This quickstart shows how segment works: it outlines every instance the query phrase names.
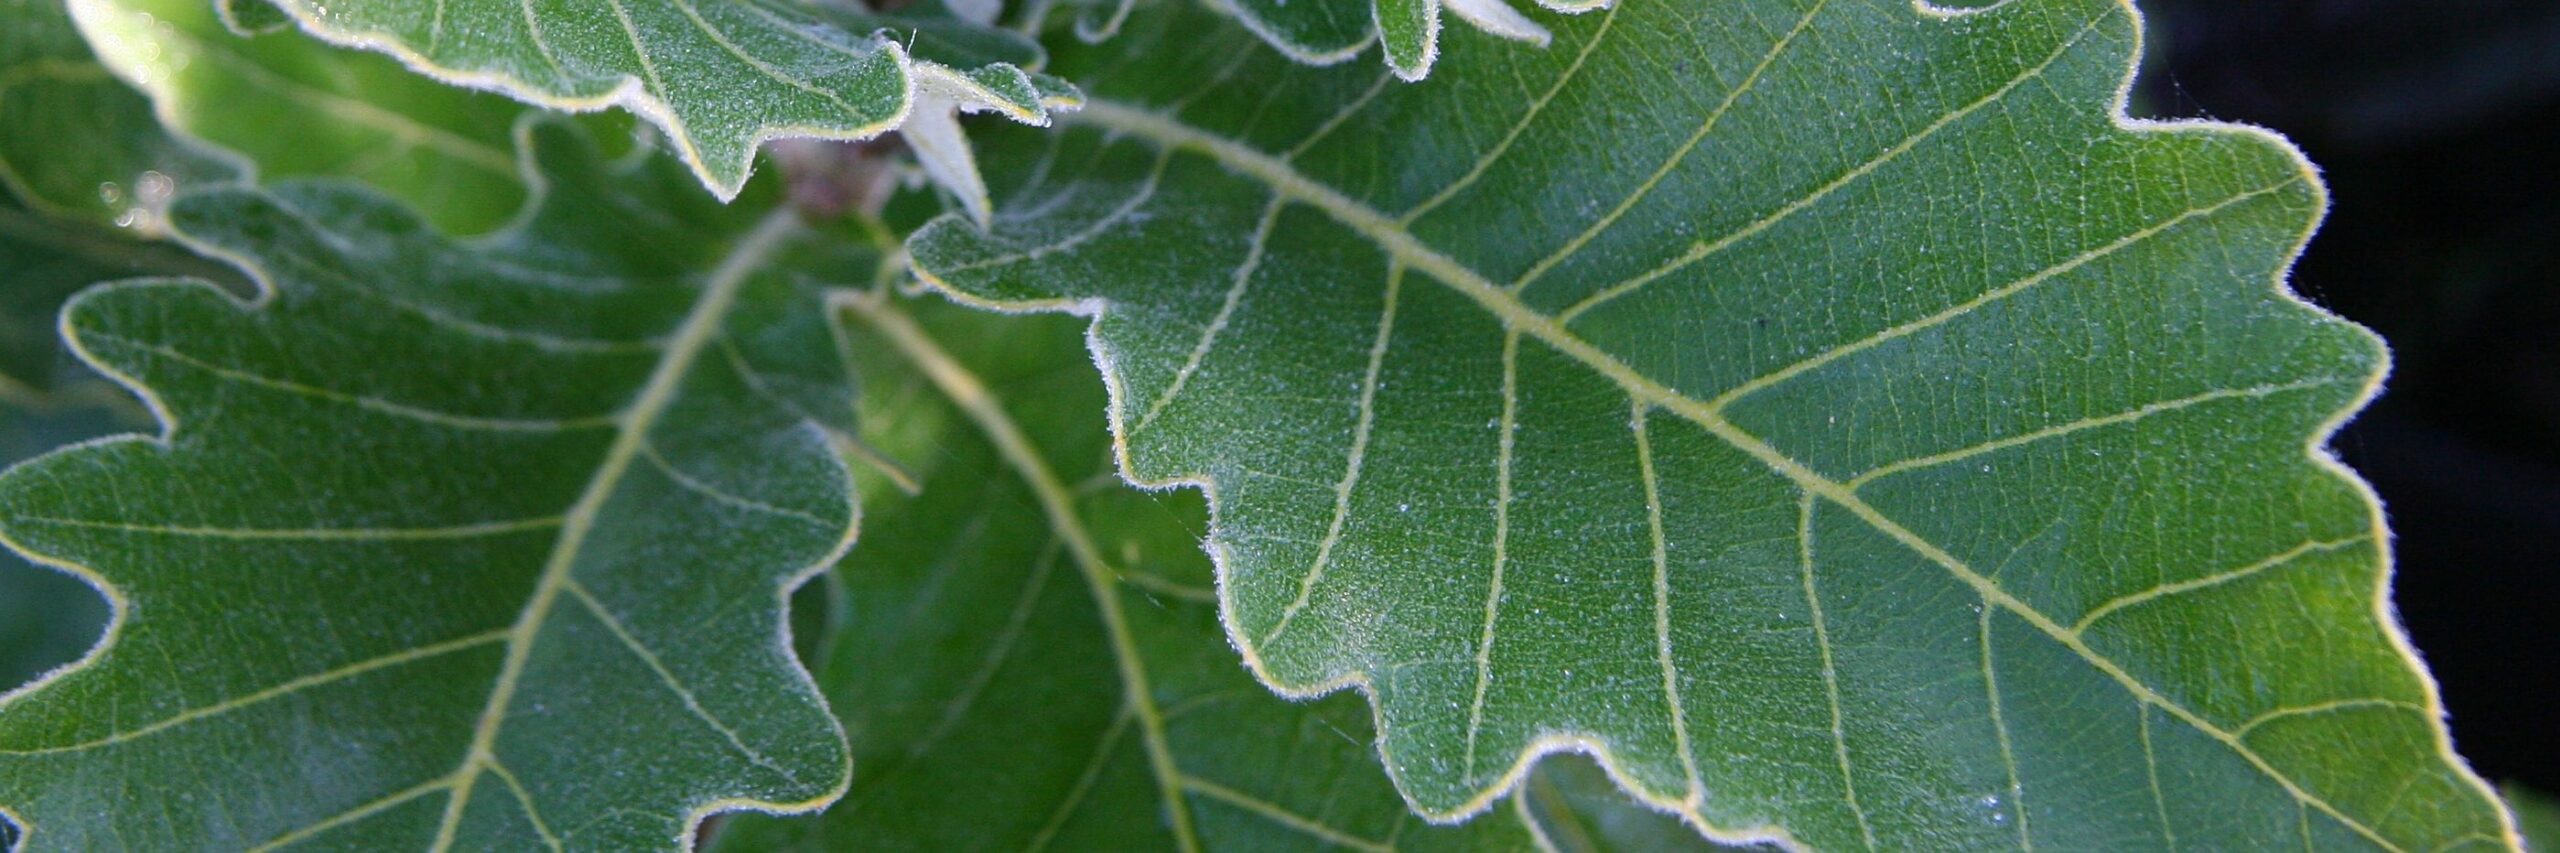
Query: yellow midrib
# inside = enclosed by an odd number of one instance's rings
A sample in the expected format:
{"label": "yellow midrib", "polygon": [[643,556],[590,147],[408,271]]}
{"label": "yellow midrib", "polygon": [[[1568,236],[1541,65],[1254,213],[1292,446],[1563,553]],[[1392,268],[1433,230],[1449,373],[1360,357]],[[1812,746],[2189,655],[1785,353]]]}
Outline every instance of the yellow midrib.
{"label": "yellow midrib", "polygon": [[526,604],[508,633],[506,654],[461,763],[454,772],[453,785],[432,849],[439,852],[450,850],[480,771],[495,760],[495,742],[544,622],[571,581],[572,571],[587,536],[633,462],[641,456],[650,430],[675,399],[676,393],[696,359],[715,337],[744,284],[780,249],[785,239],[799,227],[796,212],[786,207],[768,215],[754,230],[745,235],[707,276],[705,286],[629,409],[621,417],[617,435],[576,503],[564,517],[562,530]]}
{"label": "yellow midrib", "polygon": [[971,370],[947,353],[911,319],[879,296],[852,296],[834,301],[869,322],[983,432],[989,441],[1030,487],[1055,533],[1066,544],[1099,609],[1123,684],[1126,703],[1136,718],[1178,848],[1193,853],[1201,848],[1184,795],[1183,778],[1172,756],[1163,712],[1156,702],[1145,665],[1118,598],[1117,585],[1089,531],[1077,515],[1070,490],[1057,478],[1035,445]]}

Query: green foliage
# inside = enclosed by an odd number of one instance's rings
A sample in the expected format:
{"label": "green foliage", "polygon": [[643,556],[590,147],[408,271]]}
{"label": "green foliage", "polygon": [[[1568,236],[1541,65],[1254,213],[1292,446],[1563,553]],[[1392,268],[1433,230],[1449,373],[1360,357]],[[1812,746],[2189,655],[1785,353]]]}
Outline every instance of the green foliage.
{"label": "green foliage", "polygon": [[[1554,50],[1527,60],[1475,44],[1453,52],[1427,86],[1375,90],[1372,71],[1299,76],[1287,90],[1247,95],[1274,71],[1246,67],[1227,85],[1193,71],[1240,46],[1173,38],[1210,22],[1174,14],[1059,65],[1095,95],[1066,135],[1007,134],[987,150],[1012,198],[991,232],[946,219],[914,238],[918,274],[977,301],[1088,312],[1134,480],[1204,485],[1220,509],[1212,541],[1231,638],[1278,690],[1310,695],[1356,684],[1378,702],[1389,769],[1427,815],[1472,815],[1551,749],[1598,750],[1647,800],[1738,837],[1789,838],[1818,847],[2174,844],[2181,836],[2432,847],[2502,836],[2495,801],[2448,756],[2434,696],[2381,613],[2382,534],[2371,497],[2311,446],[2380,376],[2377,342],[2273,286],[2322,205],[2316,181],[2290,148],[2255,132],[2127,126],[2112,108],[2133,52],[2134,21],[2117,3],[2023,3],[1951,18],[1849,3],[1727,3],[1703,21],[1674,4],[1629,4],[1561,26]],[[1669,74],[1692,81],[1631,120],[1623,96]],[[1808,127],[1804,118],[1859,99],[1871,104],[1846,121]],[[1133,65],[1122,44],[1162,43]]]}
{"label": "green foliage", "polygon": [[2539,851],[2560,849],[2560,806],[2541,793],[2509,784],[2503,792],[2516,811],[2520,832],[2527,849]]}
{"label": "green foliage", "polygon": [[[104,604],[86,585],[65,574],[35,569],[12,553],[0,554],[0,684],[19,685],[77,658],[96,641],[106,620]],[[98,401],[37,411],[0,403],[0,460],[13,463],[58,446],[136,426],[122,409]]]}
{"label": "green foliage", "polygon": [[1078,324],[1061,318],[999,318],[934,301],[898,298],[885,289],[839,296],[850,350],[863,354],[863,421],[872,445],[902,461],[893,471],[918,481],[912,496],[873,477],[861,543],[802,604],[825,615],[807,643],[809,662],[855,739],[858,775],[846,798],[822,815],[780,819],[741,815],[719,835],[720,848],[1108,849],[1247,848],[1278,834],[1285,846],[1331,844],[1358,849],[1529,849],[1543,836],[1584,838],[1574,849],[1657,849],[1656,838],[1696,838],[1673,819],[1632,804],[1590,765],[1559,763],[1522,790],[1514,811],[1455,827],[1430,826],[1404,808],[1378,767],[1367,706],[1351,695],[1295,704],[1269,696],[1222,648],[1209,558],[1197,546],[1207,515],[1195,495],[1142,493],[1118,484],[1111,471],[1102,389],[1082,364]]}
{"label": "green foliage", "polygon": [[[2387,615],[2387,538],[2371,495],[2319,445],[2375,388],[2386,357],[2371,335],[2293,299],[2281,279],[2327,202],[2315,174],[2280,138],[2225,126],[2136,124],[2119,112],[2139,22],[2114,0],[1919,6],[1896,0],[1550,3],[1533,18],[1496,0],[1025,4],[940,0],[880,11],[842,3],[622,0],[600,10],[485,0],[0,0],[1,448],[27,460],[0,476],[0,543],[58,572],[0,563],[0,688],[79,657],[103,593],[112,625],[78,662],[0,699],[0,841],[32,848],[464,848],[1671,849],[1760,840],[1820,848],[2515,847],[2513,818],[2447,747],[2437,696]],[[903,146],[802,147],[750,183],[757,144],[777,136],[864,138],[898,127]],[[541,115],[614,104],[651,125]],[[105,403],[94,369],[144,404]]]}
{"label": "green foliage", "polygon": [[181,185],[234,179],[243,166],[171,138],[154,120],[147,100],[119,84],[93,57],[67,13],[56,0],[9,0],[0,10],[9,26],[0,29],[0,282],[0,400],[16,406],[38,405],[37,395],[56,384],[62,366],[52,321],[55,308],[73,291],[104,279],[149,273],[203,273],[220,268],[145,242],[157,228],[159,210]]}
{"label": "green foliage", "polygon": [[[742,818],[721,838],[728,849],[895,847],[919,849],[1083,849],[1240,848],[1278,830],[1302,842],[1486,849],[1530,846],[1516,821],[1478,821],[1454,829],[1426,826],[1397,800],[1369,745],[1367,708],[1353,696],[1297,705],[1270,697],[1221,645],[1209,561],[1196,545],[1206,515],[1194,495],[1152,496],[1119,486],[1111,474],[1100,387],[1081,362],[1076,324],[1054,320],[1017,321],[879,294],[847,297],[849,341],[866,359],[864,422],[923,484],[915,497],[889,495],[871,504],[861,542],[826,588],[829,616],[810,662],[857,741],[855,787],[822,817],[781,820]],[[1039,709],[1037,725],[1024,725],[1022,709]]]}
{"label": "green foliage", "polygon": [[[199,0],[75,0],[73,14],[101,48],[102,61],[149,96],[167,126],[248,156],[264,177],[337,176],[356,179],[396,196],[448,231],[475,233],[493,230],[526,201],[511,134],[524,108],[497,96],[445,86],[410,73],[389,59],[331,49],[283,31],[243,37],[224,27],[213,7]],[[278,134],[278,127],[295,127],[296,133]]]}
{"label": "green foliage", "polygon": [[[20,205],[73,221],[141,225],[136,208],[165,203],[179,185],[234,178],[246,165],[173,140],[154,119],[147,100],[126,88],[99,64],[59,0],[8,0],[0,9],[9,25],[0,31],[0,118],[0,183]],[[146,192],[143,175],[158,172],[158,185]]]}
{"label": "green foliage", "polygon": [[[90,662],[13,701],[0,721],[0,798],[49,846],[244,847],[310,839],[353,845],[652,846],[684,838],[698,813],[725,807],[812,809],[841,791],[848,767],[841,733],[782,642],[780,591],[830,563],[852,536],[852,491],[825,432],[851,415],[842,361],[817,313],[816,285],[785,270],[845,262],[785,215],[748,218],[701,195],[682,174],[612,174],[583,143],[555,134],[538,148],[549,195],[523,227],[462,245],[374,194],[329,184],[188,194],[170,210],[172,228],[191,245],[236,260],[263,288],[251,303],[199,282],[143,280],[90,289],[65,308],[66,340],[94,366],[145,393],[166,433],[83,445],[15,468],[0,487],[12,549],[112,585],[117,621]],[[258,773],[281,756],[327,773]]]}
{"label": "green foliage", "polygon": [[[146,274],[185,274],[230,281],[237,277],[219,266],[110,223],[49,216],[26,205],[19,196],[0,194],[0,278],[8,282],[0,295],[0,355],[0,404],[32,409],[52,408],[57,386],[80,383],[80,371],[67,364],[56,336],[55,310],[72,293],[102,280]],[[136,207],[133,217],[158,215]],[[157,180],[145,177],[144,184],[158,186]]]}
{"label": "green foliage", "polygon": [[933,0],[898,13],[874,13],[850,3],[785,4],[747,0],[609,2],[604,10],[508,0],[354,0],[271,0],[307,33],[333,43],[387,53],[422,74],[457,85],[494,90],[535,105],[578,112],[619,105],[663,129],[681,158],[724,200],[737,195],[750,173],[758,144],[776,137],[868,138],[895,128],[925,101],[995,111],[1034,125],[1047,124],[1050,108],[1073,103],[1072,89],[1029,72],[1040,66],[1040,47],[1026,39],[971,24]]}

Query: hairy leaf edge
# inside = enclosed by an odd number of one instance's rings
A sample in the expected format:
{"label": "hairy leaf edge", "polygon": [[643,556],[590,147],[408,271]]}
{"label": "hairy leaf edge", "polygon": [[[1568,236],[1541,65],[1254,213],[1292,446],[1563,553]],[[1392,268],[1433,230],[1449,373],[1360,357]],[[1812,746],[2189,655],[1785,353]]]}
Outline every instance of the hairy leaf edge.
{"label": "hairy leaf edge", "polygon": [[762,125],[746,138],[745,155],[734,166],[735,179],[720,177],[696,145],[692,133],[662,97],[648,93],[645,80],[625,73],[614,88],[600,95],[584,98],[549,95],[526,81],[503,73],[464,71],[441,65],[386,33],[340,29],[329,25],[324,15],[306,5],[309,0],[263,0],[273,3],[308,35],[335,46],[379,53],[392,57],[410,71],[453,86],[492,92],[545,109],[574,113],[594,112],[620,106],[662,130],[684,163],[714,196],[725,203],[735,199],[753,173],[755,158],[766,143],[781,139],[865,141],[895,130],[904,125],[915,108],[921,84],[968,93],[971,106],[995,110],[1023,123],[1047,128],[1053,120],[1044,111],[1074,109],[1082,100],[1072,97],[1042,97],[1037,112],[1015,103],[968,78],[967,72],[912,57],[906,47],[893,39],[873,38],[873,43],[888,54],[899,70],[899,105],[893,113],[875,122],[843,128],[795,124]]}
{"label": "hairy leaf edge", "polygon": [[[256,286],[256,293],[244,298],[203,279],[148,277],[99,282],[76,293],[56,316],[57,335],[80,362],[131,393],[160,425],[158,433],[120,433],[67,444],[0,470],[0,480],[15,474],[19,468],[61,455],[128,442],[146,442],[164,450],[181,423],[150,385],[114,368],[85,348],[69,321],[79,304],[101,293],[136,287],[195,287],[213,291],[243,310],[258,310],[268,303],[278,290],[265,266],[237,254],[204,243],[173,227],[170,238],[200,254],[236,268]],[[680,834],[670,839],[675,849],[690,849],[704,822],[714,815],[738,810],[785,816],[813,813],[835,804],[851,789],[853,763],[850,737],[795,649],[791,619],[779,619],[776,647],[790,660],[800,663],[791,672],[827,712],[830,728],[844,757],[831,788],[808,801],[781,803],[737,797],[716,798],[688,806]],[[36,679],[0,694],[0,711],[67,675],[90,667],[115,647],[131,603],[115,585],[94,568],[32,550],[0,528],[0,546],[34,563],[69,575],[91,587],[107,601],[110,615],[96,644],[76,660],[39,675]],[[559,120],[528,112],[513,127],[518,165],[528,196],[514,218],[500,229],[462,242],[496,241],[526,228],[550,196],[551,184],[541,171],[532,137],[536,129]],[[819,559],[789,575],[776,590],[776,606],[787,613],[794,593],[838,563],[858,540],[863,512],[857,499],[843,536]],[[19,829],[13,853],[27,849],[41,828],[0,802],[0,818]],[[629,168],[645,161],[646,147],[622,161],[607,163],[609,169]],[[851,488],[851,470],[839,456],[835,466]],[[221,189],[265,194],[266,190],[226,184]]]}
{"label": "hairy leaf edge", "polygon": [[1298,63],[1320,67],[1338,64],[1357,57],[1378,41],[1373,10],[1371,31],[1366,37],[1344,48],[1329,52],[1312,50],[1290,43],[1286,36],[1233,0],[1215,0],[1213,8],[1223,13],[1256,36],[1265,45]]}
{"label": "hairy leaf edge", "polygon": [[[1425,0],[1426,25],[1421,54],[1402,64],[1386,49],[1380,9],[1375,0],[1370,0],[1370,30],[1365,38],[1333,51],[1315,50],[1289,41],[1287,37],[1241,4],[1230,0],[1216,0],[1212,7],[1243,25],[1266,45],[1299,63],[1319,67],[1337,64],[1359,56],[1373,44],[1380,44],[1384,61],[1398,78],[1408,83],[1426,80],[1438,57],[1443,10],[1487,33],[1503,39],[1525,42],[1543,48],[1548,44],[1549,34],[1523,16],[1505,0]],[[1617,0],[1535,0],[1537,6],[1552,12],[1574,15],[1610,8]],[[1076,26],[1077,36],[1094,44],[1116,34],[1133,0],[1123,0],[1105,28],[1089,33],[1081,19]]]}
{"label": "hairy leaf edge", "polygon": [[[1101,298],[1004,303],[977,298],[945,282],[910,254],[910,266],[919,280],[958,303],[1002,313],[1067,313],[1088,318],[1087,347],[1109,391],[1108,415],[1119,474],[1133,486],[1150,490],[1198,487],[1210,501],[1211,531],[1203,544],[1215,564],[1223,623],[1230,642],[1259,681],[1282,697],[1305,702],[1351,687],[1369,700],[1380,760],[1410,810],[1435,824],[1455,824],[1482,814],[1519,789],[1538,760],[1561,751],[1590,756],[1617,786],[1650,808],[1677,816],[1709,840],[1729,845],[1776,844],[1788,850],[1811,850],[1782,826],[1722,827],[1710,822],[1699,808],[1708,792],[1700,790],[1676,799],[1651,790],[1622,769],[1610,748],[1587,732],[1551,732],[1533,739],[1501,777],[1452,810],[1433,810],[1416,801],[1384,748],[1388,728],[1369,673],[1358,670],[1328,681],[1302,685],[1282,683],[1269,672],[1255,643],[1235,622],[1229,580],[1233,558],[1218,542],[1219,497],[1212,477],[1202,473],[1148,481],[1135,476],[1127,437],[1127,394],[1099,332],[1111,301]],[[2375,618],[2393,649],[2417,676],[2437,753],[2465,785],[2497,808],[2503,845],[2521,850],[2522,840],[2513,811],[2453,748],[2439,685],[2397,617],[2390,594],[2395,567],[2387,521],[2378,492],[2327,448],[2331,438],[2379,395],[2392,366],[2388,345],[2370,330],[2304,299],[2291,285],[2292,271],[2329,214],[2332,198],[2315,165],[2290,138],[2264,126],[2214,119],[2143,119],[2130,115],[2131,94],[2144,56],[2148,30],[2134,0],[2115,0],[2116,11],[2132,26],[2133,42],[2107,113],[2115,128],[2132,134],[2199,134],[2249,137],[2287,154],[2313,195],[2316,207],[2286,251],[2268,285],[2282,298],[2365,338],[2379,358],[2353,398],[2306,435],[2303,452],[2314,464],[2351,487],[2363,498],[2377,560],[2372,597]],[[1995,11],[2015,0],[1968,8],[1940,6],[1927,0],[1910,0],[1914,12],[1943,22]],[[1195,140],[1148,137],[1166,150],[1189,148],[1234,171],[1246,172],[1219,152],[1198,147]],[[1115,133],[1150,136],[1088,113],[1066,121],[1100,124]],[[1368,45],[1346,54],[1301,61],[1327,65],[1351,57]],[[1259,37],[1264,35],[1249,15],[1232,16]],[[1331,216],[1337,212],[1299,198]]]}

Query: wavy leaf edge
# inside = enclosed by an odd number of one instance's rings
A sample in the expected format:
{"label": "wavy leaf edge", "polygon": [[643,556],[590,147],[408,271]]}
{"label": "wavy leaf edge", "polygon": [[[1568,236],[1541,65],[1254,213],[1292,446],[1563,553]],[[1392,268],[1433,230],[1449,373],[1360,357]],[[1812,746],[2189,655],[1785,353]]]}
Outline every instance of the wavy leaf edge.
{"label": "wavy leaf edge", "polygon": [[620,107],[661,130],[679,158],[717,199],[733,202],[753,174],[756,156],[766,143],[786,139],[865,141],[902,128],[919,109],[954,103],[963,112],[993,111],[1033,127],[1050,127],[1055,112],[1072,111],[1083,104],[1080,94],[1043,85],[1033,70],[994,62],[978,73],[992,72],[1016,93],[1036,93],[1029,103],[989,85],[973,72],[914,57],[906,45],[879,32],[866,37],[871,47],[885,52],[898,71],[899,103],[893,112],[874,122],[843,127],[791,124],[760,124],[745,137],[743,161],[728,165],[737,177],[728,179],[702,152],[693,134],[663,96],[648,93],[648,82],[635,75],[623,74],[610,91],[591,97],[567,97],[545,93],[530,82],[501,72],[461,70],[440,64],[388,33],[337,28],[329,22],[326,8],[308,0],[228,0],[225,10],[234,2],[268,2],[303,33],[333,46],[388,55],[414,73],[457,87],[491,92],[548,110],[570,113],[594,112]]}
{"label": "wavy leaf edge", "polygon": [[[1393,0],[1375,0],[1371,4],[1369,33],[1362,39],[1329,49],[1294,42],[1279,27],[1236,0],[1219,0],[1216,7],[1262,40],[1264,44],[1299,63],[1314,66],[1328,66],[1348,61],[1366,52],[1373,45],[1379,46],[1385,63],[1398,78],[1408,83],[1426,80],[1438,57],[1443,10],[1485,33],[1544,49],[1551,42],[1551,34],[1512,6],[1509,0],[1417,0],[1420,19],[1409,43],[1394,46],[1387,35],[1386,11],[1379,4]],[[1123,0],[1106,16],[1079,19],[1074,32],[1090,44],[1116,35],[1134,1]],[[1536,6],[1548,11],[1574,15],[1608,9],[1617,0],[1536,0]]]}
{"label": "wavy leaf edge", "polygon": [[[1149,481],[1137,476],[1129,445],[1129,395],[1101,334],[1103,316],[1114,307],[1106,297],[1007,302],[979,298],[941,279],[910,253],[909,266],[920,282],[955,302],[1000,313],[1067,313],[1088,319],[1086,346],[1106,384],[1113,451],[1121,479],[1137,488],[1158,491],[1187,487],[1201,490],[1209,502],[1210,532],[1203,544],[1213,561],[1226,638],[1259,682],[1283,697],[1304,701],[1355,688],[1369,701],[1379,757],[1409,809],[1434,824],[1457,824],[1483,814],[1520,788],[1540,759],[1555,753],[1579,753],[1592,759],[1618,788],[1649,808],[1676,816],[1707,839],[1727,845],[1775,844],[1790,850],[1812,850],[1781,825],[1726,827],[1709,822],[1698,807],[1708,792],[1680,799],[1649,790],[1629,772],[1603,741],[1586,732],[1552,731],[1533,740],[1501,775],[1454,809],[1435,810],[1418,801],[1386,750],[1387,722],[1370,673],[1358,669],[1329,681],[1289,684],[1271,674],[1254,639],[1234,618],[1233,555],[1220,545],[1218,520],[1224,515],[1214,477],[1203,472]],[[2291,285],[2292,272],[2327,217],[2333,200],[2315,165],[2293,141],[2273,129],[2243,122],[2202,118],[2142,119],[2131,115],[2131,99],[2149,33],[2136,0],[2114,0],[2115,13],[2131,24],[2134,39],[2106,112],[2115,129],[2130,134],[2196,134],[2246,137],[2285,153],[2316,200],[2315,210],[2285,250],[2268,285],[2280,298],[2369,340],[2379,358],[2352,398],[2304,437],[2304,457],[2361,495],[2378,564],[2374,577],[2373,615],[2395,651],[2417,677],[2436,750],[2467,786],[2497,805],[2503,844],[2510,849],[2524,848],[2516,817],[2495,790],[2453,749],[2440,687],[2396,615],[2390,594],[2394,566],[2388,523],[2377,491],[2327,447],[2331,438],[2378,397],[2392,366],[2390,351],[2374,332],[2306,299]],[[1145,138],[1167,150],[1205,155],[1223,168],[1270,184],[1279,197],[1315,208],[1357,232],[1368,207],[1298,173],[1289,163],[1236,140],[1194,128],[1173,117],[1096,98],[1065,122],[1092,124],[1113,134]],[[1930,20],[1949,21],[1997,11],[2015,0],[2001,0],[1974,8],[1945,6],[1926,0],[1909,0],[1912,11]],[[947,215],[917,231],[911,243],[936,228],[958,227],[962,221]],[[1271,38],[1241,13],[1232,17],[1261,38]],[[1316,64],[1349,58],[1358,50]]]}
{"label": "wavy leaf edge", "polygon": [[[166,237],[190,250],[240,271],[257,289],[247,297],[200,278],[143,277],[100,282],[78,292],[57,312],[57,333],[78,361],[136,399],[158,426],[158,431],[111,434],[65,445],[0,469],[0,479],[54,457],[122,443],[145,442],[163,450],[183,424],[150,385],[117,369],[85,347],[68,322],[80,304],[103,293],[130,288],[178,286],[212,291],[246,312],[263,308],[280,290],[261,263],[203,242],[173,226]],[[21,698],[39,692],[66,675],[89,668],[114,648],[132,605],[119,589],[97,569],[31,549],[0,529],[0,546],[39,566],[62,572],[93,588],[108,604],[108,618],[95,645],[77,658],[0,695],[0,713]],[[716,798],[687,807],[681,834],[670,840],[677,849],[689,849],[707,820],[722,813],[748,811],[774,815],[803,815],[822,811],[842,798],[851,788],[853,767],[850,737],[832,710],[826,716],[844,757],[835,779],[821,796],[805,801],[784,803],[737,797]],[[528,192],[524,203],[507,224],[491,232],[454,239],[461,244],[499,242],[528,228],[550,197],[554,186],[541,167],[535,135],[545,128],[578,132],[560,119],[527,112],[512,127],[518,169]],[[862,509],[857,500],[845,532],[829,553],[790,574],[775,590],[775,606],[787,614],[794,594],[838,563],[860,537]],[[0,820],[17,829],[17,849],[23,849],[39,827],[0,802]],[[599,163],[608,172],[625,172],[640,166],[653,151],[640,145],[622,160]],[[784,618],[771,642],[790,660],[797,661],[791,620]],[[824,693],[803,661],[792,673],[824,707]],[[266,188],[244,182],[209,186],[201,191],[270,194]],[[852,472],[841,457],[836,468],[850,482]],[[770,217],[793,217],[789,208],[779,208]],[[755,239],[751,232],[740,236],[740,243]]]}

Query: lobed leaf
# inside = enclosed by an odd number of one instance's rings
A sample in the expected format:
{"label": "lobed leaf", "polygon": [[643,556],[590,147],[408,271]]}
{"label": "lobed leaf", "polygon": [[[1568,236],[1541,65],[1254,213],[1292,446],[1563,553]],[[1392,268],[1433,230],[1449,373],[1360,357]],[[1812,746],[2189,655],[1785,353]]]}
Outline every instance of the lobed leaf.
{"label": "lobed leaf", "polygon": [[[28,564],[13,554],[0,549],[0,690],[12,689],[75,659],[96,642],[106,617],[104,601],[76,578]],[[82,405],[37,408],[0,402],[0,464],[10,464],[69,443],[127,430],[134,426],[119,408],[84,401]],[[0,846],[7,845],[5,822],[0,822]]]}
{"label": "lobed leaf", "polygon": [[164,434],[89,442],[24,463],[0,478],[0,538],[16,551],[89,579],[111,598],[109,639],[79,664],[0,700],[0,806],[41,847],[244,848],[311,842],[360,847],[676,847],[715,809],[816,809],[842,791],[849,768],[844,737],[788,648],[781,595],[850,544],[855,499],[829,437],[849,429],[851,391],[833,338],[818,318],[818,285],[794,270],[861,260],[811,248],[788,212],[755,220],[705,199],[681,173],[612,171],[576,136],[551,128],[535,146],[549,190],[522,226],[466,243],[444,237],[377,194],[325,183],[183,195],[169,215],[182,240],[235,261],[262,286],[249,302],[199,282],[144,280],[92,288],[65,309],[66,338],[87,362],[140,392],[164,422]]}
{"label": "lobed leaf", "polygon": [[[1426,79],[1439,56],[1443,8],[1484,33],[1544,48],[1552,39],[1550,31],[1515,9],[1508,0],[1317,0],[1293,3],[1288,0],[1218,0],[1220,5],[1272,47],[1303,64],[1330,65],[1359,55],[1375,40],[1387,65],[1404,81]],[[1133,0],[1125,0],[1116,7],[1093,6],[1079,19],[1078,32],[1091,40],[1105,33],[1115,33],[1128,14]],[[1555,12],[1578,13],[1608,6],[1611,0],[1538,0],[1538,5]],[[1111,17],[1098,17],[1103,8],[1112,8]]]}
{"label": "lobed leaf", "polygon": [[[55,447],[132,427],[138,409],[67,366],[53,321],[67,295],[101,278],[153,273],[218,272],[222,268],[144,238],[154,212],[134,195],[175,189],[169,172],[228,179],[233,166],[173,141],[154,124],[144,101],[105,75],[58,2],[0,2],[0,91],[0,283],[0,426],[0,464],[11,464]],[[105,603],[80,581],[0,552],[0,689],[14,688],[77,658],[94,643],[105,620]],[[0,820],[0,847],[15,843],[14,830]]]}
{"label": "lobed leaf", "polygon": [[2279,282],[2326,203],[2315,174],[2281,139],[2228,125],[2133,123],[2120,112],[2140,28],[2121,1],[2057,0],[1955,12],[1885,0],[1739,0],[1702,5],[1632,0],[1562,25],[1544,53],[1460,45],[1427,86],[1395,87],[1360,72],[1284,73],[1261,57],[1220,75],[1246,37],[1181,7],[1136,18],[1110,50],[1063,52],[1061,71],[1096,95],[1063,136],[1012,135],[995,147],[1005,201],[990,231],[945,219],[910,241],[920,276],[996,307],[1087,313],[1127,476],[1207,489],[1227,632],[1266,683],[1298,697],[1357,687],[1374,701],[1382,754],[1399,787],[1425,815],[1453,820],[1485,809],[1550,751],[1591,752],[1622,785],[1714,838],[1842,847],[2102,849],[2192,842],[2402,849],[2514,845],[2504,810],[2448,749],[2437,695],[2388,614],[2386,536],[2372,495],[2317,446],[2375,388],[2386,356],[2370,334],[2296,300]]}
{"label": "lobed leaf", "polygon": [[114,226],[54,217],[26,206],[18,199],[0,193],[0,403],[40,409],[57,403],[65,388],[93,378],[69,366],[56,333],[58,308],[72,293],[102,279],[147,274],[197,274],[224,281],[237,279],[223,268],[184,251]]}
{"label": "lobed leaf", "polygon": [[1299,705],[1270,696],[1222,647],[1208,557],[1196,546],[1206,513],[1195,497],[1139,493],[1112,480],[1101,386],[1081,364],[1078,325],[1063,318],[1007,318],[868,292],[846,297],[848,350],[863,369],[868,437],[921,481],[914,497],[887,494],[870,504],[864,539],[825,582],[826,625],[812,657],[819,681],[855,738],[859,774],[844,800],[820,816],[731,821],[717,838],[721,849],[1224,849],[1279,847],[1530,849],[1536,831],[1611,840],[1649,816],[1604,781],[1578,775],[1551,779],[1535,830],[1519,810],[1454,828],[1428,826],[1406,809],[1379,768],[1365,708],[1352,696]]}
{"label": "lobed leaf", "polygon": [[745,185],[758,145],[771,138],[864,139],[897,128],[918,108],[998,111],[1026,124],[1047,125],[1052,111],[1074,105],[1075,92],[1035,72],[1043,59],[1037,44],[964,19],[936,0],[896,13],[872,12],[854,3],[810,3],[756,0],[611,0],[602,9],[514,0],[272,0],[308,33],[336,44],[388,53],[418,72],[449,83],[496,91],[546,108],[578,111],[622,106],[664,130],[703,183],[725,201]]}

